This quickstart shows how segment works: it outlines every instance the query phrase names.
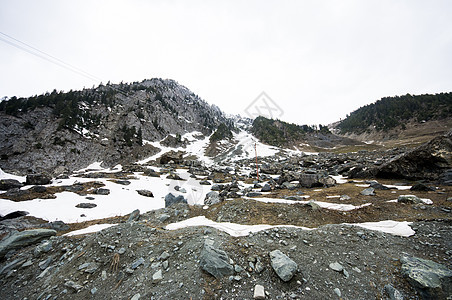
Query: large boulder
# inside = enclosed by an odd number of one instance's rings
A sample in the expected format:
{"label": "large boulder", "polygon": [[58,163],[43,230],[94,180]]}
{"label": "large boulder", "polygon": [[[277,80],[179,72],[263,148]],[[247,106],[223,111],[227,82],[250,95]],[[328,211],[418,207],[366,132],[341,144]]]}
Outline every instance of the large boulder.
{"label": "large boulder", "polygon": [[448,134],[435,138],[429,142],[418,147],[413,150],[397,156],[389,161],[379,166],[372,170],[372,174],[377,177],[382,178],[407,179],[412,180],[421,180],[425,179],[430,180],[438,180],[444,178],[444,174],[450,169],[452,168],[452,130]]}
{"label": "large boulder", "polygon": [[26,176],[26,185],[43,185],[50,184],[52,180],[51,176],[47,174],[30,174]]}
{"label": "large boulder", "polygon": [[51,236],[56,235],[56,231],[51,229],[33,229],[31,230],[27,230],[15,233],[9,237],[1,241],[0,242],[0,258],[3,258],[6,253],[11,250],[17,249],[33,244],[43,239]]}
{"label": "large boulder", "polygon": [[202,269],[212,275],[217,279],[225,276],[232,275],[234,270],[233,266],[229,262],[229,258],[227,254],[222,250],[214,247],[214,241],[208,239],[204,242],[204,246],[201,252],[200,257],[200,265]]}
{"label": "large boulder", "polygon": [[166,153],[165,153],[158,158],[157,162],[160,164],[165,164],[172,163],[179,164],[183,162],[183,158],[184,152],[178,151],[170,151]]}
{"label": "large boulder", "polygon": [[269,254],[271,262],[271,265],[274,270],[281,279],[286,282],[290,281],[296,272],[298,268],[298,265],[291,259],[286,255],[279,250],[275,250],[269,253]]}
{"label": "large boulder", "polygon": [[1,179],[0,182],[0,190],[4,191],[9,190],[15,188],[19,188],[23,186],[24,185],[17,180],[13,179]]}
{"label": "large boulder", "polygon": [[414,257],[402,257],[401,261],[402,265],[402,274],[407,278],[410,283],[419,293],[423,299],[445,299],[452,294],[452,271],[445,266],[432,261]]}
{"label": "large boulder", "polygon": [[212,191],[208,193],[207,192],[204,202],[205,205],[209,205],[210,206],[221,202],[221,200],[218,192],[214,191]]}

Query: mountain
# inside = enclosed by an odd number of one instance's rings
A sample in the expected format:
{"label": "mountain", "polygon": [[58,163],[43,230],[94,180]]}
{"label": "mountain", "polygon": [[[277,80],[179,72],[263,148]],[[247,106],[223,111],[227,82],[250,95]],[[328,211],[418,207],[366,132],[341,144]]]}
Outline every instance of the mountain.
{"label": "mountain", "polygon": [[96,88],[65,92],[54,92],[28,98],[12,98],[6,101],[0,102],[0,166],[4,169],[24,173],[50,171],[55,175],[81,168],[97,161],[102,161],[107,166],[129,162],[152,155],[159,150],[145,141],[157,141],[172,135],[179,136],[184,133],[197,131],[207,136],[221,124],[231,127],[232,123],[218,107],[209,104],[183,86],[172,80],[153,79],[129,84],[113,84],[101,85]]}
{"label": "mountain", "polygon": [[386,97],[379,100],[374,103],[364,106],[350,113],[345,119],[330,126],[335,133],[363,141],[370,141],[372,140],[382,142],[390,140],[399,140],[399,143],[408,143],[415,144],[424,142],[431,139],[435,136],[447,133],[452,125],[452,92],[435,94],[413,95],[408,94],[403,96]]}
{"label": "mountain", "polygon": [[331,133],[327,126],[320,125],[318,126],[300,125],[289,123],[279,120],[270,119],[260,116],[253,121],[250,131],[252,133],[262,142],[270,145],[287,148],[298,149],[308,146],[312,149],[313,147],[317,150],[324,151],[333,148],[352,145],[362,145],[363,143],[347,138],[341,137]]}

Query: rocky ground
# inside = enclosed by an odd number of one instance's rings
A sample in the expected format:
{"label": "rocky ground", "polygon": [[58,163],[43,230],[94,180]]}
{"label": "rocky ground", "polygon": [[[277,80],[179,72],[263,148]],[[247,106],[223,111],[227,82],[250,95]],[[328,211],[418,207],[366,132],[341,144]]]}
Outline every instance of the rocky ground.
{"label": "rocky ground", "polygon": [[[446,158],[434,169],[419,169],[418,173],[436,176],[437,180],[430,179],[411,181],[403,171],[398,179],[365,178],[361,179],[349,178],[373,173],[365,170],[375,170],[392,162],[398,168],[410,162],[416,151],[404,156],[405,150],[394,149],[386,152],[367,152],[279,158],[275,157],[261,158],[260,181],[253,171],[253,161],[245,160],[204,167],[201,163],[183,161],[159,166],[155,163],[127,166],[117,173],[87,172],[76,175],[93,181],[67,186],[54,186],[38,181],[45,178],[28,178],[35,187],[24,192],[16,182],[3,182],[0,186],[11,185],[1,198],[21,201],[37,198],[51,198],[64,191],[88,197],[92,194],[109,192],[97,181],[102,178],[124,185],[140,176],[177,178],[181,169],[188,170],[194,179],[210,188],[204,205],[186,205],[183,192],[179,197],[165,197],[166,208],[143,213],[78,223],[48,222],[18,213],[1,221],[0,264],[1,299],[291,299],[452,299],[452,218],[451,177]],[[291,225],[287,227],[268,228],[242,236],[235,236],[211,227],[195,226],[172,230],[171,224],[201,216],[223,224],[227,222],[245,225]],[[386,221],[409,221],[414,234],[401,236],[351,225],[366,222]],[[95,233],[69,236],[63,234],[91,225],[107,223],[116,225]],[[152,199],[152,188],[144,194]],[[349,209],[332,209],[346,204]],[[306,227],[312,230],[297,228],[292,225]]]}

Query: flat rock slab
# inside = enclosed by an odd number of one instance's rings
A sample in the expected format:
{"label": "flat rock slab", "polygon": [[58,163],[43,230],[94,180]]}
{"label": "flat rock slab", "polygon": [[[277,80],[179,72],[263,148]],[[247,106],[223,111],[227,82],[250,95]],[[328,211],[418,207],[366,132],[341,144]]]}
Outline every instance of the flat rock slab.
{"label": "flat rock slab", "polygon": [[269,254],[271,262],[271,265],[277,274],[282,280],[286,282],[290,281],[296,272],[298,268],[298,265],[291,259],[286,255],[279,250],[275,250],[269,253]]}
{"label": "flat rock slab", "polygon": [[452,292],[452,271],[445,266],[432,261],[414,257],[404,257],[401,259],[402,265],[402,273],[408,280],[413,287],[419,292],[423,299],[446,299]]}
{"label": "flat rock slab", "polygon": [[8,251],[21,248],[35,243],[45,238],[56,235],[57,231],[50,229],[35,229],[31,230],[27,230],[16,233],[5,239],[0,242],[0,258],[2,258]]}

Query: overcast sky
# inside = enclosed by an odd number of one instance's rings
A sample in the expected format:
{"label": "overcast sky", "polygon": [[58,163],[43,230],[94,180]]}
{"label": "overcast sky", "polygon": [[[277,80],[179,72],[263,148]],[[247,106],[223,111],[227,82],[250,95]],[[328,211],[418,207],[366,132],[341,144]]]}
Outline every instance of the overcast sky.
{"label": "overcast sky", "polygon": [[[386,96],[444,92],[452,91],[452,1],[421,0],[291,1],[176,1],[152,1],[138,0],[118,1],[0,0],[0,32],[37,49],[32,49],[0,33],[0,96],[28,96],[48,91],[78,89],[108,82],[131,82],[156,77],[174,79],[210,103],[218,106],[227,113],[242,114],[262,104],[254,100],[263,92],[272,100],[279,110],[275,116],[283,120],[300,124],[327,124],[338,120],[357,108]],[[13,47],[11,43],[26,49],[29,52]],[[58,65],[47,61],[59,58]],[[29,53],[37,53],[46,60]]]}

